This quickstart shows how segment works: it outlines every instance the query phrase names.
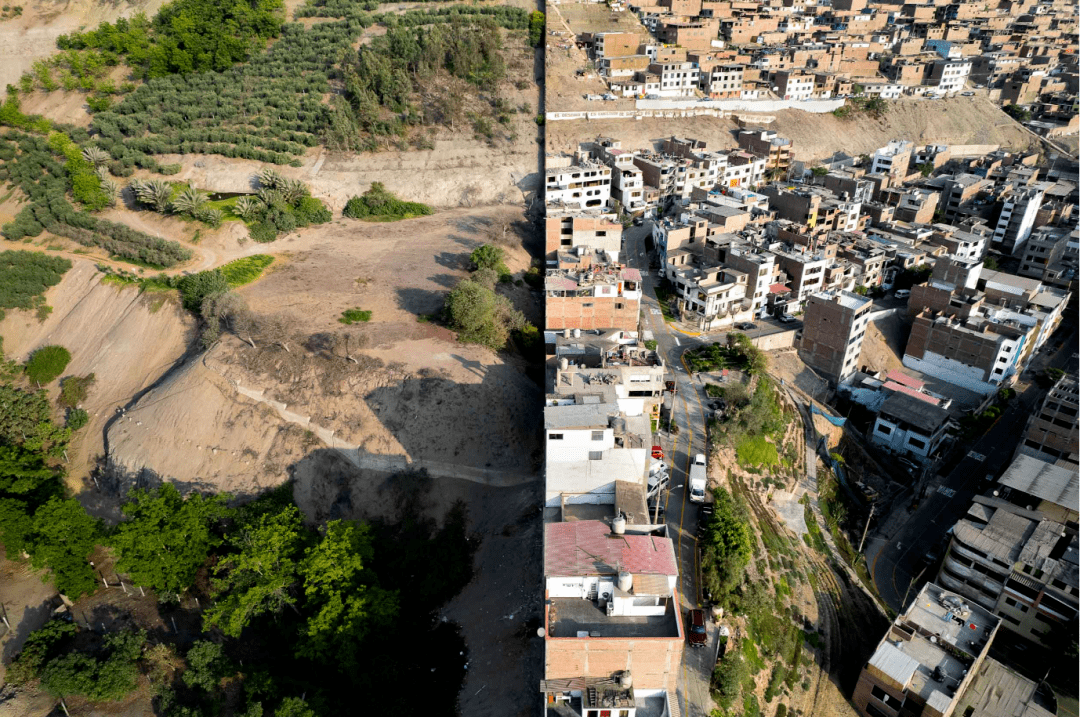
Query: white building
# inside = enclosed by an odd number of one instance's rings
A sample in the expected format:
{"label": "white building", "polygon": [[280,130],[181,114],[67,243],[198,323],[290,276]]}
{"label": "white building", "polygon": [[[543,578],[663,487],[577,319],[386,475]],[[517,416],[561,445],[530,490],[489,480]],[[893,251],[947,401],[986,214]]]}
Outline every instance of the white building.
{"label": "white building", "polygon": [[[910,159],[914,146],[912,142],[907,140],[892,140],[885,146],[875,151],[872,164],[871,173],[879,173],[891,174],[895,176],[906,176],[907,165]],[[900,167],[900,163],[904,164]]]}
{"label": "white building", "polygon": [[948,411],[938,406],[935,399],[915,392],[896,392],[883,402],[870,433],[871,441],[886,448],[895,453],[910,456],[920,463],[925,462],[935,453],[945,436],[945,428],[948,418]]}
{"label": "white building", "polygon": [[995,228],[992,240],[994,247],[1007,254],[1020,254],[1034,227],[1035,218],[1042,204],[1045,189],[1036,186],[1019,188],[1004,198],[1002,210]]}
{"label": "white building", "polygon": [[695,64],[690,62],[660,62],[649,65],[649,72],[659,75],[659,89],[657,93],[662,97],[670,97],[693,96],[699,82],[699,71]]}
{"label": "white building", "polygon": [[935,85],[940,93],[957,92],[963,88],[972,68],[972,63],[967,60],[944,60],[935,62],[931,72],[930,83]]}
{"label": "white building", "polygon": [[548,600],[597,600],[606,605],[607,616],[664,616],[677,588],[678,571],[673,544],[671,538],[615,532],[619,529],[597,519],[545,524],[545,587]]}
{"label": "white building", "polygon": [[544,412],[546,460],[546,483],[545,506],[558,507],[562,502],[573,503],[613,504],[615,500],[615,481],[625,481],[644,486],[651,429],[647,416],[626,417],[614,403],[586,402],[587,398],[566,397],[549,399]]}
{"label": "white building", "polygon": [[546,169],[545,200],[548,205],[576,206],[580,209],[606,207],[611,196],[611,184],[612,172],[611,168],[598,162],[589,162],[576,165]]}
{"label": "white building", "polygon": [[879,97],[882,99],[898,99],[904,94],[904,86],[899,84],[877,83],[868,83],[863,86],[863,93],[869,97]]}

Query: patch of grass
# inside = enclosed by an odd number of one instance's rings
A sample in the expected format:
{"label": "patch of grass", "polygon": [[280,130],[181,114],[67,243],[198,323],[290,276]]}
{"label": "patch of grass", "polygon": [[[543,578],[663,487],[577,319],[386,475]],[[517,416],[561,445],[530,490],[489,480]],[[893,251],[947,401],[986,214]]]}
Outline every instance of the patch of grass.
{"label": "patch of grass", "polygon": [[649,339],[651,340],[644,340],[644,344],[647,349],[654,352],[657,348],[657,341]]}
{"label": "patch of grass", "polygon": [[372,312],[368,310],[363,310],[356,308],[343,311],[341,316],[338,320],[339,323],[350,325],[355,323],[368,322],[371,320]]}
{"label": "patch of grass", "polygon": [[814,649],[818,649],[822,646],[822,641],[821,637],[818,633],[805,630],[803,630],[802,634],[805,642],[811,645]]}
{"label": "patch of grass", "polygon": [[759,654],[757,647],[753,640],[746,639],[742,641],[741,650],[751,675],[755,675],[765,668],[765,663]]}
{"label": "patch of grass", "polygon": [[274,260],[272,256],[261,254],[235,260],[224,265],[218,269],[224,276],[230,287],[242,286],[252,282],[259,278],[264,270],[272,264]]}
{"label": "patch of grass", "polygon": [[821,529],[809,504],[804,505],[804,517],[807,527],[809,535],[808,545],[812,545],[813,548],[822,554],[831,557],[831,551],[824,539]]}
{"label": "patch of grass", "polygon": [[759,434],[747,437],[740,441],[736,448],[737,457],[741,466],[769,466],[778,465],[779,461],[775,444],[768,441],[764,436]]}
{"label": "patch of grass", "polygon": [[785,666],[777,663],[773,668],[768,685],[764,694],[764,698],[765,702],[772,702],[779,692],[787,676],[788,672]]}

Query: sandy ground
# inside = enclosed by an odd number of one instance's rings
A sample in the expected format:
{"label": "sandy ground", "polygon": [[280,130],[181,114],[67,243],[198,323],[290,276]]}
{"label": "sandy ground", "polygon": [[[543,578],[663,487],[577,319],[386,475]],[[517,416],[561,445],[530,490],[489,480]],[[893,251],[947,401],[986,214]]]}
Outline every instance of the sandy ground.
{"label": "sandy ground", "polygon": [[[467,274],[469,252],[521,218],[520,210],[496,208],[475,211],[459,210],[394,224],[374,224],[345,220],[267,248],[285,253],[268,276],[241,291],[255,315],[277,321],[281,342],[259,339],[254,348],[234,337],[173,371],[109,430],[110,459],[130,481],[145,469],[184,485],[248,493],[282,481],[297,461],[322,442],[307,433],[319,426],[368,455],[526,473],[535,470],[541,457],[536,435],[540,389],[526,377],[520,359],[457,343],[447,329],[417,319],[439,311],[446,292]],[[301,419],[301,425],[281,420],[269,407],[237,394],[237,385],[282,405]],[[372,322],[346,328],[336,320],[348,307],[373,311]],[[511,270],[525,270],[530,260],[517,239],[506,246]],[[529,289],[512,286],[499,289],[525,303],[540,301]]]}
{"label": "sandy ground", "polygon": [[116,0],[112,2],[102,2],[95,0],[31,0],[21,3],[25,10],[20,17],[0,22],[0,86],[17,83],[22,74],[30,70],[34,62],[57,52],[55,41],[60,35],[94,27],[103,21],[113,21],[121,17],[129,17],[139,12],[152,16],[166,0]]}
{"label": "sandy ground", "polygon": [[[890,102],[888,113],[880,120],[863,117],[858,119],[842,120],[828,114],[815,114],[794,110],[769,113],[777,118],[769,127],[782,136],[792,140],[795,158],[805,161],[826,158],[839,150],[856,155],[871,153],[893,139],[908,139],[919,145],[930,143],[963,145],[968,144],[998,144],[1006,148],[1023,149],[1035,144],[1035,139],[985,98],[956,98],[931,102],[910,100]],[[667,119],[565,121],[549,122],[546,129],[549,152],[573,150],[578,142],[602,135],[622,140],[624,149],[645,148],[672,134],[705,140],[709,148],[717,150],[737,146],[737,126],[732,118],[694,117],[674,121]],[[555,110],[549,99],[549,109]]]}

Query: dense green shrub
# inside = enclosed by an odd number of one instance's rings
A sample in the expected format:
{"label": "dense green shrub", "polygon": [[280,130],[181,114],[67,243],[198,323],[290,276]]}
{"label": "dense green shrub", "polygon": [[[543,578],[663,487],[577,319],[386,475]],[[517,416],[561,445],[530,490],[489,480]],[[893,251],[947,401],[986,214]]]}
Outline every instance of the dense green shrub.
{"label": "dense green shrub", "polygon": [[405,202],[400,200],[385,188],[381,182],[373,182],[369,190],[359,197],[355,196],[349,199],[343,211],[343,215],[347,217],[371,220],[388,220],[393,221],[432,214],[432,209],[423,203]]}
{"label": "dense green shrub", "polygon": [[545,16],[543,12],[537,11],[533,11],[529,17],[529,44],[534,47],[539,47],[543,44],[545,28]]}
{"label": "dense green shrub", "polygon": [[220,271],[212,270],[186,276],[179,280],[176,287],[180,292],[184,308],[196,312],[200,310],[205,299],[210,296],[227,292],[230,287],[226,278]]}
{"label": "dense green shrub", "polygon": [[30,309],[36,306],[35,300],[40,301],[45,290],[59,283],[64,273],[73,266],[69,260],[39,252],[19,251],[2,251],[0,255],[0,318],[4,317],[4,309]]}
{"label": "dense green shrub", "polygon": [[27,362],[25,372],[30,380],[41,385],[48,384],[62,374],[71,359],[71,353],[63,346],[49,345],[35,351]]}
{"label": "dense green shrub", "polygon": [[72,432],[77,431],[86,425],[89,421],[89,415],[86,410],[79,408],[75,408],[68,411],[66,418],[66,427]]}
{"label": "dense green shrub", "polygon": [[278,232],[277,228],[273,225],[264,221],[258,221],[249,226],[249,237],[254,241],[258,243],[267,243],[272,242],[277,239]]}
{"label": "dense green shrub", "polygon": [[68,408],[76,408],[86,399],[90,386],[92,386],[96,379],[95,374],[92,373],[82,377],[74,376],[67,377],[61,381],[61,393],[57,401],[60,406]]}
{"label": "dense green shrub", "polygon": [[514,309],[508,299],[497,294],[492,289],[467,279],[462,281],[451,291],[446,300],[445,310],[451,328],[458,333],[458,339],[464,343],[478,343],[494,350],[504,349],[512,332],[522,330],[527,324],[522,313]]}

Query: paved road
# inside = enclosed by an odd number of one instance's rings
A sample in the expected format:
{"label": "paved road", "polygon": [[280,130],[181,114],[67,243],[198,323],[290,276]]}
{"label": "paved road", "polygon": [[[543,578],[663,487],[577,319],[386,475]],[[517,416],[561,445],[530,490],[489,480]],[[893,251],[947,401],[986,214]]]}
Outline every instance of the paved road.
{"label": "paved road", "polygon": [[[701,382],[692,380],[682,366],[681,355],[686,349],[720,339],[715,335],[704,337],[692,336],[676,331],[663,321],[653,289],[658,278],[650,271],[644,278],[642,309],[642,325],[646,331],[651,331],[670,374],[678,383],[678,393],[674,398],[667,396],[664,411],[670,413],[679,429],[676,435],[658,434],[672,472],[671,484],[664,499],[670,537],[674,540],[679,564],[680,611],[685,620],[686,610],[700,605],[696,553],[697,505],[689,502],[687,494],[689,463],[693,454],[705,452],[705,417],[701,401],[704,395]],[[678,683],[678,693],[682,714],[691,717],[706,717],[712,709],[708,686],[715,660],[716,640],[715,628],[710,625],[710,639],[707,648],[687,649]],[[647,272],[648,264],[644,241],[650,230],[647,224],[624,232],[624,261],[629,265]]]}
{"label": "paved road", "polygon": [[[1010,462],[1030,413],[1046,394],[1035,385],[1021,382],[1016,386],[1018,396],[992,427],[970,450],[963,460],[946,476],[930,476],[926,494],[919,507],[900,527],[887,535],[875,535],[867,540],[866,555],[875,584],[888,606],[899,612],[910,595],[915,594],[923,583],[933,578],[934,566],[921,575],[922,557],[935,545],[945,545],[948,529],[965,514],[974,496],[986,489],[985,476],[991,473],[999,477]],[[1066,368],[1075,374],[1077,368],[1075,328],[1064,327],[1049,341],[1063,341],[1061,349],[1051,356],[1039,360],[1039,365]],[[904,492],[894,500],[891,511],[907,510],[912,498],[911,492]]]}

